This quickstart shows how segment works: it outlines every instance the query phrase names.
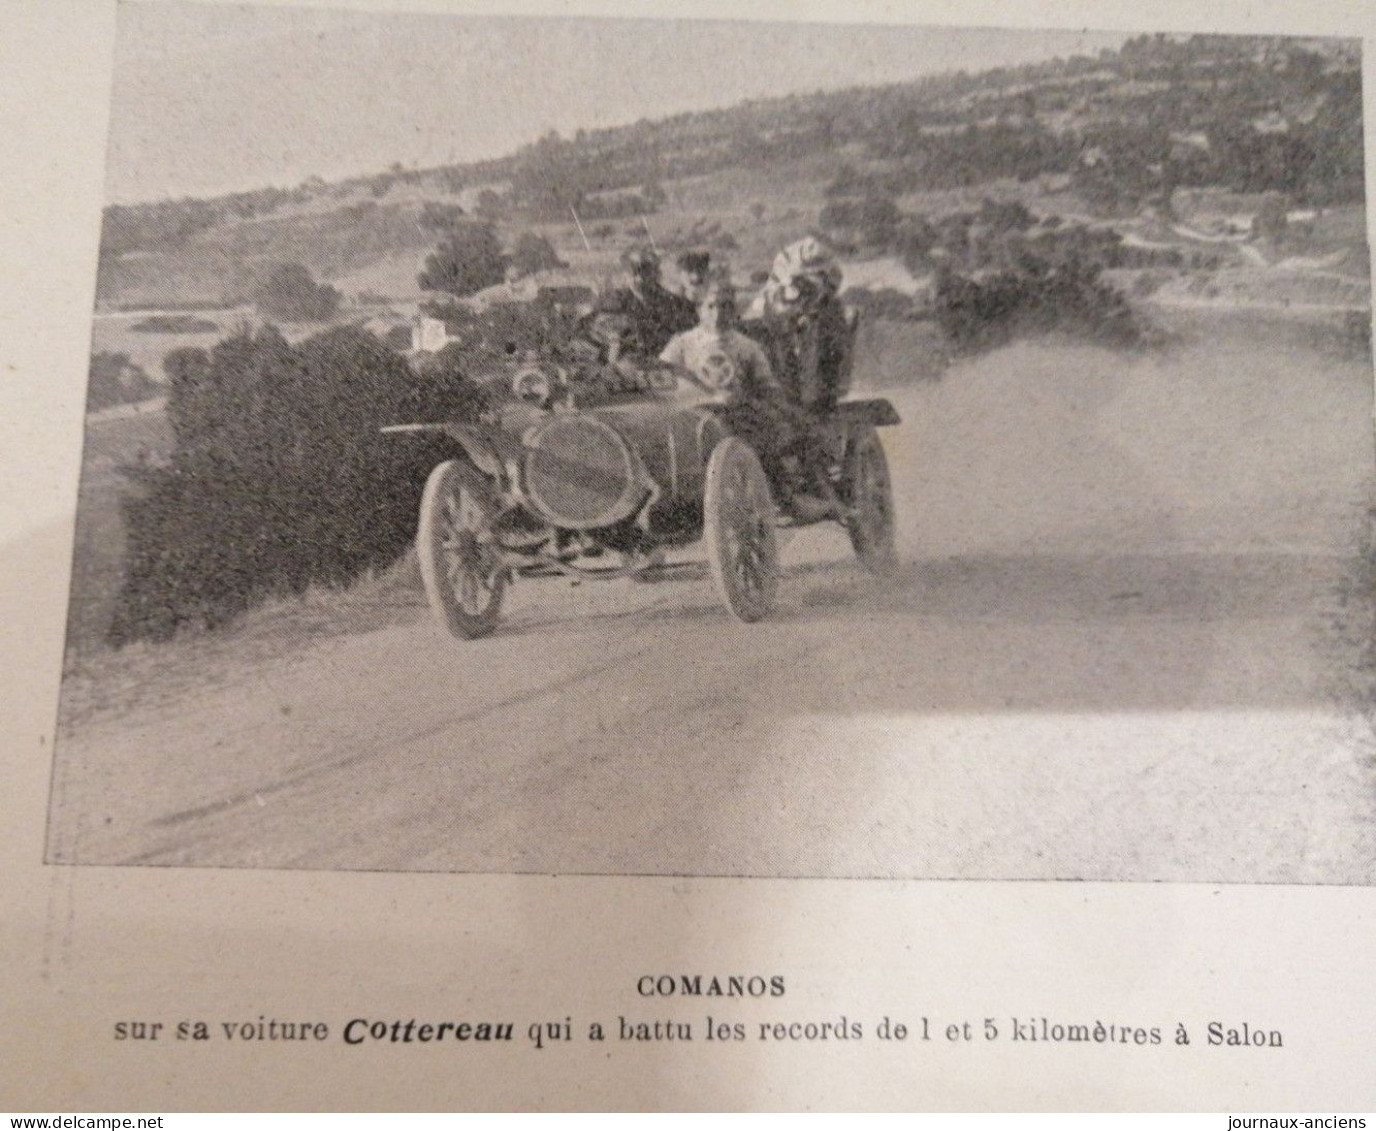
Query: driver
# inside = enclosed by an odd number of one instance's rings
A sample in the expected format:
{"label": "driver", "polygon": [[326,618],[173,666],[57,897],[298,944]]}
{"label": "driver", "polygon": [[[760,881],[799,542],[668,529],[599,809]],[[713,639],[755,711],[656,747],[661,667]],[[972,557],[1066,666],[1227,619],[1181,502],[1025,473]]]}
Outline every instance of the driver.
{"label": "driver", "polygon": [[730,406],[753,400],[767,399],[777,391],[768,358],[760,346],[735,328],[737,319],[736,295],[728,283],[716,283],[705,289],[698,306],[698,325],[674,336],[660,352],[660,360],[678,368],[685,379],[716,401]]}
{"label": "driver", "polygon": [[708,286],[699,305],[699,325],[672,338],[660,355],[660,360],[676,368],[683,381],[699,390],[709,400],[725,406],[723,417],[730,431],[748,443],[758,455],[775,491],[788,495],[788,478],[784,473],[784,459],[799,436],[787,401],[777,383],[763,348],[736,328],[737,308],[735,292],[729,283],[719,282]]}

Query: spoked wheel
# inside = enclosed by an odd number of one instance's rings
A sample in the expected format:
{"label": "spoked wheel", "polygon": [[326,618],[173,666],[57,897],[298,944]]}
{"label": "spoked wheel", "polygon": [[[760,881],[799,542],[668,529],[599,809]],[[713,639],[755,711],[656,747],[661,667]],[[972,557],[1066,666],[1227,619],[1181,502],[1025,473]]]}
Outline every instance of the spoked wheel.
{"label": "spoked wheel", "polygon": [[895,517],[892,486],[887,460],[876,429],[868,426],[853,437],[845,458],[843,479],[851,509],[847,527],[852,545],[861,563],[874,572],[881,573],[891,570],[896,562],[895,535]]}
{"label": "spoked wheel", "polygon": [[475,639],[491,633],[498,626],[508,574],[491,529],[499,508],[494,490],[484,474],[463,461],[451,460],[436,466],[427,480],[421,503],[417,544],[419,568],[432,614],[443,627],[457,637]]}
{"label": "spoked wheel", "polygon": [[779,556],[774,505],[765,473],[753,449],[736,437],[724,438],[714,449],[707,465],[704,504],[704,525],[711,572],[715,588],[731,615],[744,622],[756,622],[772,612],[776,598],[779,573]]}

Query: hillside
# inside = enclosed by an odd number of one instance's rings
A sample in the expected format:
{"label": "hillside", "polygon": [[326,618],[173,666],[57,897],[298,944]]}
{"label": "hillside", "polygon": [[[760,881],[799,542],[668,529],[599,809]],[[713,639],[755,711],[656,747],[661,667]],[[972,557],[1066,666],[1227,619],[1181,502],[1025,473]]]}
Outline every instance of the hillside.
{"label": "hillside", "polygon": [[[1361,204],[1362,178],[1359,60],[1355,44],[1318,40],[1142,36],[1114,52],[974,75],[954,74],[904,84],[792,96],[562,137],[552,134],[499,160],[423,170],[395,166],[374,176],[329,184],[320,179],[206,200],[169,201],[106,208],[97,301],[101,310],[236,306],[278,262],[299,262],[343,292],[347,309],[418,300],[416,273],[437,236],[422,220],[428,207],[444,206],[493,223],[507,246],[524,230],[545,234],[577,277],[600,280],[626,243],[651,237],[662,246],[714,245],[746,273],[763,265],[780,243],[818,225],[828,201],[892,201],[902,216],[934,222],[987,196],[1022,202],[1037,215],[1114,225],[1150,242],[1149,220],[1172,220],[1183,205],[1197,225],[1165,232],[1166,245],[1217,243],[1225,263],[1240,257],[1226,245],[1228,207],[1254,217],[1265,193],[1282,199],[1287,209],[1312,213]],[[1244,195],[1220,209],[1198,205],[1204,189]],[[898,251],[883,241],[854,253]],[[1361,272],[1366,256],[1359,253],[1345,269]]]}

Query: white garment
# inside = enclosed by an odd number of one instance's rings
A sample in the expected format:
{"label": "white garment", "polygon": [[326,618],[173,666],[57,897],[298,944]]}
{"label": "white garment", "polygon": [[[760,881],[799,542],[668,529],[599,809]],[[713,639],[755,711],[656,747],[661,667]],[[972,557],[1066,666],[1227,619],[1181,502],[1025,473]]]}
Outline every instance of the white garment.
{"label": "white garment", "polygon": [[733,330],[717,330],[699,326],[675,336],[661,353],[661,360],[687,369],[724,400],[737,400],[772,385],[773,380],[768,359],[761,347],[745,335]]}

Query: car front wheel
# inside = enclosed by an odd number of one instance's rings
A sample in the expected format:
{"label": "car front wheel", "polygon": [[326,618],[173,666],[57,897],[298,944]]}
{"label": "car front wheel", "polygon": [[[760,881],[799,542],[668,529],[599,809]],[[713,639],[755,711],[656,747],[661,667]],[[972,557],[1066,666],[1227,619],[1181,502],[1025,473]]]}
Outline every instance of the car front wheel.
{"label": "car front wheel", "polygon": [[459,638],[474,639],[490,634],[499,623],[508,573],[492,530],[499,508],[495,491],[485,475],[462,460],[451,460],[437,466],[428,477],[421,502],[417,546],[420,573],[433,616],[447,631]]}
{"label": "car front wheel", "polygon": [[756,453],[739,438],[728,437],[714,448],[707,466],[704,502],[704,526],[711,573],[717,593],[733,616],[744,622],[756,622],[769,614],[775,605],[779,574],[779,556],[775,510],[767,479]]}

